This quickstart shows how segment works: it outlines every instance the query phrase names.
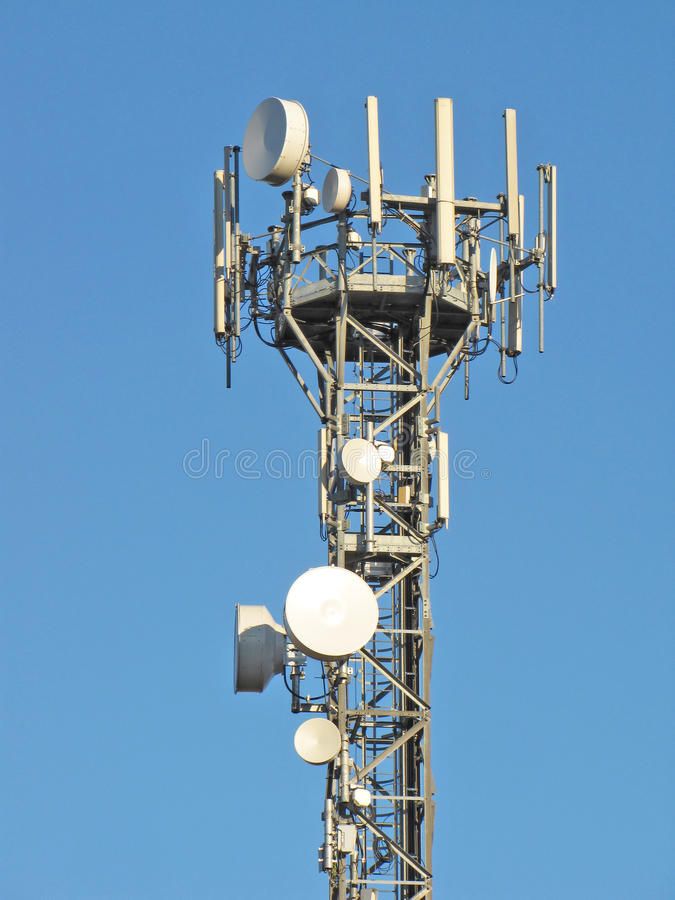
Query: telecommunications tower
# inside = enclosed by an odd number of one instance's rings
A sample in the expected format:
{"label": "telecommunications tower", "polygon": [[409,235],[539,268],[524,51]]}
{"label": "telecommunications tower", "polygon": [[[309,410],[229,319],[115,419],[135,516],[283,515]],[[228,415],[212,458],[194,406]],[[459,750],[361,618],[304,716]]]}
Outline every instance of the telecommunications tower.
{"label": "telecommunications tower", "polygon": [[[434,784],[431,769],[431,668],[433,641],[430,589],[430,548],[450,517],[448,438],[440,426],[442,393],[457,372],[463,372],[467,397],[471,362],[495,349],[500,380],[510,384],[517,372],[526,306],[537,306],[539,352],[544,350],[544,308],[556,289],[556,166],[539,164],[535,244],[526,246],[524,197],[519,192],[515,109],[505,109],[505,191],[491,200],[455,197],[453,103],[447,98],[435,99],[435,172],[426,175],[418,195],[402,195],[385,186],[380,158],[377,97],[369,96],[365,103],[368,158],[367,178],[326,162],[310,147],[308,114],[298,101],[269,98],[255,108],[242,145],[225,147],[224,167],[215,172],[214,325],[216,340],[226,356],[228,388],[244,330],[250,327],[279,354],[318,418],[318,512],[320,532],[327,545],[327,564],[304,571],[289,589],[284,606],[284,625],[277,624],[264,606],[237,606],[235,629],[235,691],[261,692],[276,673],[284,675],[294,713],[309,715],[295,732],[295,748],[304,760],[326,768],[319,864],[328,876],[328,900],[420,900],[433,897]],[[240,228],[240,158],[251,179],[290,188],[282,193],[282,217],[256,237]],[[321,687],[313,696],[302,686],[312,668],[319,674]],[[313,182],[318,165],[327,169],[320,192]]]}

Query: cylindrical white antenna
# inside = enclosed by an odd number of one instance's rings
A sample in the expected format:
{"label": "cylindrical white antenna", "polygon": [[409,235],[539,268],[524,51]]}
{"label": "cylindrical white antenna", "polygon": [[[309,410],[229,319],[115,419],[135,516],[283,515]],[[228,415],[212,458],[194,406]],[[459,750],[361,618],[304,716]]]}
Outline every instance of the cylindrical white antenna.
{"label": "cylindrical white antenna", "polygon": [[453,101],[448,98],[437,98],[435,102],[436,199],[435,237],[436,249],[436,260],[439,265],[455,264],[455,208],[453,112]]}
{"label": "cylindrical white antenna", "polygon": [[259,605],[242,605],[238,604],[235,609],[234,652],[234,682],[235,692],[262,692],[274,675],[282,673],[285,663],[286,638],[284,630],[273,618],[265,606]]}
{"label": "cylindrical white antenna", "polygon": [[281,185],[288,181],[301,166],[307,153],[309,144],[309,125],[308,118],[303,106],[297,101],[272,97],[261,102],[253,113],[246,130],[244,140],[244,166],[249,177],[276,186]]}
{"label": "cylindrical white antenna", "polygon": [[329,213],[341,213],[346,209],[350,202],[352,191],[352,185],[349,172],[343,169],[331,166],[325,178],[322,190],[322,201],[325,211]]}

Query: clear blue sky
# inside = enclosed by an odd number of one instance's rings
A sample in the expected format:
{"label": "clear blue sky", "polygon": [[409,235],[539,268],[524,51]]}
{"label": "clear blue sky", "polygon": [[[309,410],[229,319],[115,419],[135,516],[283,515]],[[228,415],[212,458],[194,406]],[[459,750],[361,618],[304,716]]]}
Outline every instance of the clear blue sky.
{"label": "clear blue sky", "polygon": [[[211,338],[211,177],[225,143],[239,141],[254,105],[269,94],[299,98],[310,113],[315,151],[359,170],[364,159],[363,98],[380,96],[383,163],[388,184],[415,191],[432,161],[432,99],[451,95],[456,102],[457,191],[490,197],[502,189],[502,109],[518,107],[522,186],[533,201],[537,162],[558,162],[560,188],[560,293],[548,311],[547,354],[537,356],[530,317],[519,381],[509,389],[497,383],[494,356],[478,363],[469,404],[454,384],[444,408],[453,448],[475,452],[474,479],[454,479],[454,523],[438,543],[443,561],[433,596],[437,635],[434,756],[438,787],[437,900],[664,900],[675,897],[675,706],[673,574],[672,263],[672,7],[665,3],[379,3],[305,4],[6,2],[2,10],[1,260],[3,389],[2,854],[0,896],[6,900],[315,900],[326,895],[315,861],[320,838],[321,772],[304,766],[292,751],[293,718],[280,682],[259,698],[231,694],[231,622],[234,602],[265,602],[277,616],[293,577],[325,557],[315,523],[315,485],[306,479],[240,478],[233,469],[237,451],[314,448],[316,423],[278,357],[250,336],[230,393],[224,391],[224,364]],[[278,213],[274,190],[249,183],[242,196],[246,226],[262,230]],[[181,460],[204,440],[232,456],[200,478],[187,478]]]}

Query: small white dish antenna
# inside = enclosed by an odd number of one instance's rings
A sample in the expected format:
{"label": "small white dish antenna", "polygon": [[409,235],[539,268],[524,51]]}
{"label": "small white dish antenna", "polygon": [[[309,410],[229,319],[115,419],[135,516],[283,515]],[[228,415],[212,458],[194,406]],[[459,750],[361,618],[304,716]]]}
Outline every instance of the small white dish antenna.
{"label": "small white dish antenna", "polygon": [[352,193],[352,182],[348,171],[337,167],[331,167],[328,172],[325,178],[322,190],[322,201],[325,211],[329,213],[340,213],[344,211],[349,204]]}
{"label": "small white dish antenna", "polygon": [[361,438],[353,438],[346,441],[340,453],[340,464],[342,472],[353,484],[361,485],[370,484],[378,478],[381,472],[382,464],[382,459],[378,449],[372,442]]}
{"label": "small white dish antenna", "polygon": [[352,803],[359,808],[366,808],[371,805],[372,799],[371,793],[368,789],[361,787],[357,787],[352,790],[351,797]]}
{"label": "small white dish antenna", "polygon": [[284,619],[289,638],[295,646],[310,657],[325,661],[333,661],[346,658],[360,649],[371,640],[377,626],[379,615],[378,605],[372,590],[366,582],[355,573],[343,568],[334,566],[325,566],[310,569],[293,582],[285,602]]}
{"label": "small white dish antenna", "polygon": [[282,673],[285,663],[286,638],[284,628],[275,621],[264,605],[243,605],[237,604],[235,610],[234,647],[234,692],[262,692],[274,675]]}
{"label": "small white dish antenna", "polygon": [[494,304],[496,299],[497,283],[497,256],[495,248],[491,248],[488,278],[488,299],[490,304]]}
{"label": "small white dish antenna", "polygon": [[383,443],[378,443],[376,446],[378,454],[384,466],[385,465],[389,465],[393,463],[395,458],[395,452],[394,447],[389,444]]}
{"label": "small white dish antenna", "polygon": [[249,177],[276,186],[282,185],[292,177],[301,165],[307,153],[309,145],[309,123],[305,108],[297,101],[272,97],[261,102],[256,108],[247,126],[243,144],[243,158],[244,166]]}
{"label": "small white dish antenna", "polygon": [[338,729],[330,720],[323,718],[311,718],[302,723],[295,732],[294,741],[295,750],[304,761],[312,765],[320,765],[329,763],[337,756],[341,748],[341,737]]}

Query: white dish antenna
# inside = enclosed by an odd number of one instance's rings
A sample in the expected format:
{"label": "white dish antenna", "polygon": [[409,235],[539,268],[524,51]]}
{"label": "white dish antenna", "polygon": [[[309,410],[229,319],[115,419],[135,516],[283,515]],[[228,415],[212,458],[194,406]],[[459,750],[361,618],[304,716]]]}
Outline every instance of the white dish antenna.
{"label": "white dish antenna", "polygon": [[392,445],[385,443],[377,443],[376,446],[379,457],[384,465],[389,465],[393,463],[395,459],[395,451]]}
{"label": "white dish antenna", "polygon": [[285,663],[286,638],[284,629],[273,618],[264,605],[243,605],[237,604],[235,610],[234,649],[234,692],[262,692],[274,675],[282,673]]}
{"label": "white dish antenna", "polygon": [[497,285],[497,256],[496,251],[493,247],[491,250],[490,257],[488,279],[488,297],[490,304],[494,304],[496,299]]}
{"label": "white dish antenna", "polygon": [[325,211],[329,213],[340,213],[344,211],[349,204],[352,193],[352,182],[348,171],[337,167],[331,167],[328,172],[325,178],[322,190],[322,201]]}
{"label": "white dish antenna", "polygon": [[284,619],[289,638],[298,649],[315,659],[326,661],[333,661],[346,658],[360,649],[371,640],[377,626],[379,615],[378,605],[372,590],[366,582],[356,574],[344,568],[332,566],[324,566],[310,569],[294,581],[288,593],[285,604]]}
{"label": "white dish antenna", "polygon": [[371,805],[372,799],[371,793],[368,789],[361,787],[357,787],[352,790],[351,797],[352,803],[359,808],[366,808]]}
{"label": "white dish antenna", "polygon": [[380,475],[383,461],[377,447],[370,441],[360,438],[353,438],[346,441],[340,453],[340,464],[343,473],[351,483],[363,485],[369,484],[376,480]]}
{"label": "white dish antenna", "polygon": [[294,744],[296,752],[306,762],[313,765],[327,764],[337,756],[341,748],[341,739],[339,730],[332,722],[324,718],[313,718],[305,721],[297,729],[294,738]]}
{"label": "white dish antenna", "polygon": [[283,184],[293,177],[305,158],[309,145],[309,123],[305,109],[298,101],[281,99],[273,97],[261,102],[256,108],[247,126],[243,144],[243,161],[247,174],[255,180],[278,186]]}

